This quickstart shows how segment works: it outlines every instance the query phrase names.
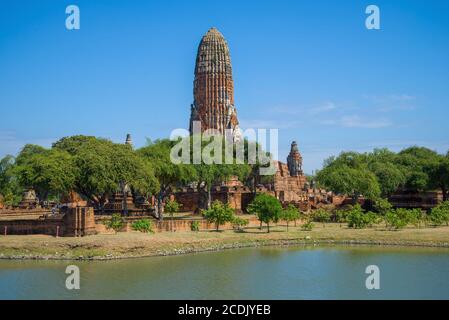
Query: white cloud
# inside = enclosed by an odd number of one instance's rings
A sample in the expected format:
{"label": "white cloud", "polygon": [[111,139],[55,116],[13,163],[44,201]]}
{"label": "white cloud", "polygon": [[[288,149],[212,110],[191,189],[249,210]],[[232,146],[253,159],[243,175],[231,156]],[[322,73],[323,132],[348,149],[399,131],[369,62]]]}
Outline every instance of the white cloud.
{"label": "white cloud", "polygon": [[416,108],[415,102],[417,97],[411,95],[401,93],[403,94],[374,95],[363,95],[363,98],[366,99],[373,104],[376,110],[382,112],[388,112],[397,110],[400,111],[412,110]]}
{"label": "white cloud", "polygon": [[314,107],[309,110],[309,113],[312,114],[316,114],[324,112],[327,112],[333,110],[337,108],[335,104],[332,102],[327,102],[327,103],[321,106]]}
{"label": "white cloud", "polygon": [[338,119],[334,120],[324,120],[320,122],[323,125],[336,125],[347,128],[371,128],[373,129],[378,128],[382,128],[387,127],[392,125],[391,121],[387,119],[366,119],[361,117],[357,115],[346,115],[348,116],[343,116]]}

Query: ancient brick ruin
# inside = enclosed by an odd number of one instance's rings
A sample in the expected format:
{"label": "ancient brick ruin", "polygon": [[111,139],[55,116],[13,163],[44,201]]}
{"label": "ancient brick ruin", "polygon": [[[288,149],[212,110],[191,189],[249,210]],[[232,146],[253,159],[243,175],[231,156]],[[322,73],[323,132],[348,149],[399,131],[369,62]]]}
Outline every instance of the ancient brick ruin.
{"label": "ancient brick ruin", "polygon": [[97,233],[95,224],[94,211],[92,207],[79,207],[75,208],[69,208],[66,212],[54,214],[45,209],[24,210],[20,209],[4,211],[0,213],[0,234],[7,235],[13,234],[17,235],[36,234],[43,234],[55,236],[85,236]]}
{"label": "ancient brick ruin", "polygon": [[[131,220],[142,216],[150,217],[154,210],[155,198],[149,199],[133,194],[131,189],[126,186],[117,186],[117,191],[109,195],[108,200],[104,207],[94,214],[94,210],[88,207],[90,203],[73,192],[61,199],[61,210],[50,212],[51,206],[47,205],[47,209],[42,209],[34,191],[30,189],[25,192],[19,209],[7,211],[0,211],[0,230],[8,234],[32,234],[37,233],[53,235],[82,236],[106,231],[101,221],[113,213],[122,213],[127,219],[127,229]],[[224,136],[229,128],[235,141],[241,138],[236,108],[234,102],[234,87],[230,54],[229,48],[222,34],[216,28],[211,28],[202,38],[198,48],[194,73],[193,94],[194,98],[191,107],[190,130],[192,134],[195,122],[200,123],[202,132],[208,129],[213,129]],[[268,193],[279,199],[283,205],[293,204],[303,210],[307,210],[319,204],[333,201],[325,191],[316,189],[308,183],[302,169],[302,158],[297,143],[293,142],[286,163],[276,162],[276,172],[271,182],[257,185],[250,188],[234,177],[213,186],[211,192],[212,201],[219,200],[230,205],[238,214],[244,212],[257,193]],[[204,192],[186,186],[175,191],[172,196],[182,205],[181,210],[198,213]],[[158,221],[155,228],[160,231],[170,228],[166,222]],[[179,229],[186,229],[190,223],[186,220],[175,222]],[[131,134],[127,134],[125,144],[132,146]],[[208,224],[202,220],[203,228],[209,228]]]}
{"label": "ancient brick ruin", "polygon": [[201,131],[209,129],[216,129],[220,134],[224,135],[225,129],[238,130],[238,122],[236,108],[234,104],[234,87],[230,54],[228,46],[222,34],[215,28],[211,28],[203,37],[199,45],[196,60],[194,75],[194,100],[191,106],[190,127],[190,132],[193,133],[193,122],[198,120],[201,124]]}

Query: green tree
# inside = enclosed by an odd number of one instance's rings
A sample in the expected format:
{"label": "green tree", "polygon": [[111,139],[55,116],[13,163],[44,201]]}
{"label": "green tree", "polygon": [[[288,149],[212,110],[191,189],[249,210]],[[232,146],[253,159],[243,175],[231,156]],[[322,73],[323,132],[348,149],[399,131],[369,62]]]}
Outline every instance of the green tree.
{"label": "green tree", "polygon": [[346,219],[347,219],[349,229],[350,228],[355,228],[359,229],[364,228],[368,225],[369,225],[369,217],[366,216],[361,207],[360,204],[357,204],[352,207],[352,209],[348,210]]}
{"label": "green tree", "polygon": [[[154,175],[154,170],[150,162],[131,149],[131,146],[122,144],[115,144],[108,140],[82,136],[65,137],[53,145],[53,149],[64,151],[73,156],[77,173],[73,190],[90,200],[98,209],[102,210],[107,200],[109,195],[118,191],[125,193],[127,186],[135,192],[146,195],[155,193],[159,188],[159,184]],[[126,214],[127,210],[125,200],[123,210]]]}
{"label": "green tree", "polygon": [[174,188],[175,189],[179,184],[186,184],[195,180],[196,178],[196,172],[192,165],[184,164],[176,164],[171,161],[170,156],[172,149],[178,141],[173,141],[166,139],[161,139],[153,142],[149,141],[147,146],[142,148],[137,151],[141,156],[151,162],[154,169],[154,174],[159,183],[159,189],[157,193],[157,198],[156,215],[159,219],[163,219],[163,204],[165,200]]}
{"label": "green tree", "polygon": [[168,200],[166,204],[165,205],[165,211],[170,215],[171,221],[171,228],[173,231],[173,215],[180,210],[181,205],[175,200]]}
{"label": "green tree", "polygon": [[366,159],[368,168],[376,177],[379,184],[382,196],[385,197],[398,190],[398,188],[405,183],[405,176],[403,171],[399,168],[395,162],[399,156],[397,154],[385,148],[381,149],[375,149],[370,153],[366,153]]}
{"label": "green tree", "polygon": [[380,216],[374,212],[370,211],[369,211],[364,214],[365,216],[366,223],[369,227],[373,227],[372,226],[379,223],[383,220],[381,216]]}
{"label": "green tree", "polygon": [[440,155],[435,156],[431,162],[430,160],[426,167],[429,177],[429,187],[442,190],[443,197],[443,201],[448,200],[449,180],[449,152],[446,156]]}
{"label": "green tree", "polygon": [[320,208],[314,211],[312,216],[314,221],[317,222],[321,222],[323,226],[324,227],[325,227],[325,223],[329,222],[331,219],[330,213],[326,210],[322,208]]}
{"label": "green tree", "polygon": [[379,198],[375,200],[374,207],[376,211],[377,212],[381,215],[385,215],[387,212],[391,211],[392,207],[391,203],[386,199]]}
{"label": "green tree", "polygon": [[32,144],[26,144],[22,149],[16,159],[16,163],[17,165],[21,165],[25,163],[32,157],[38,154],[42,154],[48,151],[47,150],[47,149],[41,146]]}
{"label": "green tree", "polygon": [[393,229],[397,230],[403,228],[408,224],[407,217],[408,214],[407,209],[393,209],[385,214],[384,219],[387,226],[390,230]]}
{"label": "green tree", "polygon": [[362,195],[369,199],[374,200],[380,196],[387,197],[398,190],[404,189],[417,192],[436,189],[442,190],[445,200],[448,196],[449,180],[449,155],[443,156],[427,148],[414,146],[403,150],[397,154],[387,149],[375,149],[370,153],[344,152],[337,157],[331,157],[325,160],[323,167],[316,175],[319,185],[338,193],[352,195],[355,204],[358,197]]}
{"label": "green tree", "polygon": [[8,155],[0,159],[0,194],[6,194],[5,189],[6,191],[9,187],[11,182],[12,176],[11,169],[14,165],[15,160],[13,156],[9,155]]}
{"label": "green tree", "polygon": [[264,193],[256,195],[255,199],[250,203],[247,209],[249,213],[256,214],[260,222],[267,224],[267,232],[270,233],[270,222],[277,223],[281,215],[282,209],[281,204],[278,199],[273,196]]}
{"label": "green tree", "polygon": [[[196,181],[197,189],[202,192],[202,197],[199,198],[199,208],[209,208],[211,204],[211,190],[214,183],[218,184],[227,180],[232,176],[237,176],[239,180],[244,182],[248,180],[251,174],[252,170],[251,166],[245,162],[240,164],[237,157],[237,146],[234,144],[228,155],[226,153],[226,146],[225,139],[219,135],[207,137],[203,135],[202,137],[194,136],[186,137],[183,141],[189,142],[191,152],[190,157],[196,172]],[[195,148],[195,139],[201,142],[201,161],[198,163],[195,162],[195,157],[193,153],[197,148]],[[248,152],[248,144],[245,139],[243,147],[247,149],[242,150],[245,156]]]}
{"label": "green tree", "polygon": [[366,163],[366,155],[362,155],[352,152],[343,152],[338,158],[332,157],[325,161],[323,169],[318,172],[316,177],[320,185],[339,194],[347,194],[352,196],[354,205],[357,202],[358,198],[362,195],[369,199],[375,199],[381,194],[380,186],[376,177],[369,169]]}
{"label": "green tree", "polygon": [[408,224],[411,224],[418,228],[420,228],[423,221],[423,213],[421,209],[414,208],[416,209],[410,209],[407,211],[407,215],[406,219]]}
{"label": "green tree", "polygon": [[170,214],[171,217],[173,217],[173,214],[179,211],[181,207],[181,203],[180,205],[176,200],[169,200],[165,205],[165,211]]}
{"label": "green tree", "polygon": [[437,206],[431,209],[431,212],[428,218],[429,218],[430,221],[434,226],[438,226],[444,223],[449,224],[449,201],[445,201],[443,202]]}
{"label": "green tree", "polygon": [[334,215],[335,213],[335,221],[339,223],[340,229],[342,226],[342,224],[347,222],[347,215],[348,211],[346,210],[340,209],[336,209]]}
{"label": "green tree", "polygon": [[[59,150],[49,150],[37,148],[34,149],[26,146],[19,155],[17,159],[17,165],[15,168],[15,172],[22,187],[32,187],[36,192],[41,200],[46,200],[51,195],[56,195],[65,194],[73,189],[78,171],[73,158],[69,153]],[[33,154],[33,151],[39,150]]]}
{"label": "green tree", "polygon": [[286,208],[281,211],[281,220],[282,220],[286,221],[287,227],[287,232],[289,228],[289,223],[295,221],[299,219],[300,215],[298,208],[291,204],[289,204]]}
{"label": "green tree", "polygon": [[436,152],[427,148],[414,146],[414,147],[407,148],[399,152],[396,162],[404,174],[405,176],[404,188],[415,191],[419,191],[430,190],[432,182],[430,177],[432,165],[438,156]]}
{"label": "green tree", "polygon": [[8,206],[16,205],[20,202],[23,189],[20,185],[15,172],[15,168],[16,166],[14,156],[8,155],[0,160],[0,195],[3,195],[3,203]]}
{"label": "green tree", "polygon": [[375,162],[370,164],[369,168],[371,172],[373,172],[376,177],[380,187],[381,195],[385,197],[398,190],[399,187],[404,184],[406,179],[404,174],[396,165],[392,163]]}
{"label": "green tree", "polygon": [[224,204],[218,200],[216,200],[212,203],[211,207],[203,212],[204,216],[210,223],[214,223],[217,231],[219,231],[220,226],[225,224],[234,220],[234,210],[228,204]]}

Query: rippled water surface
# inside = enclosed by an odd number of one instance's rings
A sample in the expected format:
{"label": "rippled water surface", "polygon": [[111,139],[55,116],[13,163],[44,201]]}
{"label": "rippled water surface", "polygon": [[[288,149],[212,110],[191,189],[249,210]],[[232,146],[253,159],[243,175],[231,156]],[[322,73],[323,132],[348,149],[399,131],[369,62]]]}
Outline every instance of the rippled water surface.
{"label": "rippled water surface", "polygon": [[[90,262],[44,261],[18,261],[0,260],[0,299],[210,299],[449,299],[449,250],[436,248],[360,247],[274,247],[231,250],[218,252],[166,257],[157,257],[127,260]],[[67,290],[65,286],[65,268],[71,264],[79,265],[81,277],[81,290]],[[377,265],[380,269],[380,290],[367,290],[365,286],[365,268],[369,265]]]}

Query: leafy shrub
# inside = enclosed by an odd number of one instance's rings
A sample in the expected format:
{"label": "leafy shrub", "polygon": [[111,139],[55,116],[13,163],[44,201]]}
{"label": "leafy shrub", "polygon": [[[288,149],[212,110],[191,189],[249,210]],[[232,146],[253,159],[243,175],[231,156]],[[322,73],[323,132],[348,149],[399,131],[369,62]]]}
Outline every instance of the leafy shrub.
{"label": "leafy shrub", "polygon": [[173,214],[179,211],[181,206],[176,200],[170,200],[166,202],[164,210],[172,216],[173,216]]}
{"label": "leafy shrub", "polygon": [[342,224],[347,222],[347,217],[348,211],[346,210],[335,210],[334,212],[335,222],[338,222],[340,225],[341,228]]}
{"label": "leafy shrub", "polygon": [[246,219],[245,219],[238,217],[234,217],[234,219],[232,221],[232,225],[235,230],[237,230],[242,231],[244,227],[248,225],[249,223],[250,222]]}
{"label": "leafy shrub", "polygon": [[299,209],[294,206],[295,205],[290,204],[288,207],[282,210],[280,218],[285,221],[286,221],[287,225],[287,230],[288,232],[289,224],[290,222],[295,221],[296,224],[296,220],[299,219],[300,215]]}
{"label": "leafy shrub", "polygon": [[175,212],[178,212],[181,206],[176,200],[170,200],[166,202],[164,210],[168,213],[171,218],[170,225],[170,230],[173,231],[173,217]]}
{"label": "leafy shrub", "polygon": [[381,222],[382,220],[380,216],[376,213],[371,211],[369,211],[365,213],[365,217],[367,225],[370,227],[371,227],[375,224],[377,224]]}
{"label": "leafy shrub", "polygon": [[132,223],[131,227],[134,230],[146,233],[153,233],[152,226],[152,221],[149,219],[141,219]]}
{"label": "leafy shrub", "polygon": [[358,229],[365,228],[370,223],[369,218],[369,216],[365,215],[360,205],[361,204],[356,204],[352,209],[347,212],[346,221],[347,219],[348,227],[352,228],[356,228]]}
{"label": "leafy shrub", "polygon": [[440,204],[432,209],[430,214],[428,218],[431,223],[435,226],[442,225],[440,224],[446,223],[447,226],[449,223],[449,201],[445,201]]}
{"label": "leafy shrub", "polygon": [[3,202],[6,206],[18,206],[21,200],[21,196],[20,195],[16,195],[11,192],[7,192],[4,197]]}
{"label": "leafy shrub", "polygon": [[249,213],[256,214],[262,226],[262,222],[267,224],[267,232],[271,232],[269,226],[270,222],[274,222],[274,223],[278,222],[281,216],[282,208],[280,201],[276,197],[266,194],[262,193],[257,195],[254,200],[250,203],[247,209]]}
{"label": "leafy shrub", "polygon": [[384,217],[385,222],[388,228],[397,230],[403,228],[407,225],[407,220],[406,215],[407,213],[398,209],[396,210],[392,210],[386,213]]}
{"label": "leafy shrub", "polygon": [[380,198],[375,200],[374,209],[375,207],[376,212],[382,215],[384,215],[390,211],[391,211],[392,207],[391,203],[386,199],[385,199]]}
{"label": "leafy shrub", "polygon": [[192,221],[191,224],[191,231],[197,232],[198,230],[199,232],[199,221]]}
{"label": "leafy shrub", "polygon": [[320,208],[315,211],[312,216],[313,217],[313,221],[317,222],[321,222],[323,225],[323,227],[325,227],[325,223],[330,221],[330,214],[327,210]]}
{"label": "leafy shrub", "polygon": [[216,231],[218,231],[220,225],[223,225],[228,222],[232,222],[234,218],[234,209],[230,208],[228,204],[224,204],[218,200],[215,200],[212,204],[210,209],[208,209],[203,212],[204,216],[208,221],[209,222],[214,223],[216,227]]}
{"label": "leafy shrub", "polygon": [[306,222],[301,226],[301,230],[306,231],[311,231],[313,229],[314,225],[312,221],[310,220]]}
{"label": "leafy shrub", "polygon": [[123,228],[124,224],[124,220],[120,214],[113,214],[110,219],[104,222],[104,223],[107,228],[108,229],[112,229],[116,232]]}
{"label": "leafy shrub", "polygon": [[424,217],[422,211],[419,209],[409,209],[411,210],[407,210],[406,219],[408,224],[411,224],[418,228],[420,228],[421,224],[423,221]]}

